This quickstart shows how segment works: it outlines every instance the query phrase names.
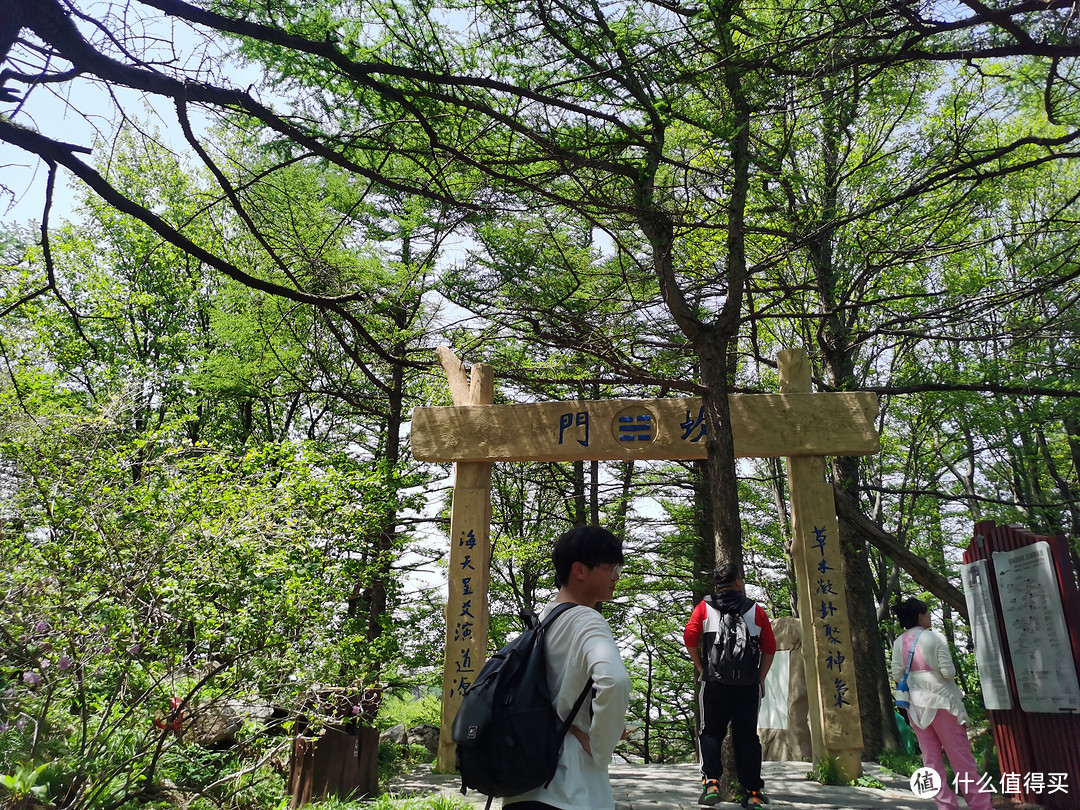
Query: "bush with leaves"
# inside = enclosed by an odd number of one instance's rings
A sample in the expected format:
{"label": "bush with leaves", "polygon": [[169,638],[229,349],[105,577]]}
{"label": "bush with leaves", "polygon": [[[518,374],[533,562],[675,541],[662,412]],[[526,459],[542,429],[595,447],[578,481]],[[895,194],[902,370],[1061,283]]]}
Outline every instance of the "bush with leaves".
{"label": "bush with leaves", "polygon": [[[381,666],[392,645],[370,637],[348,614],[342,585],[362,573],[355,539],[370,536],[380,490],[376,476],[347,458],[301,442],[283,442],[237,453],[184,443],[181,424],[134,436],[124,429],[123,413],[32,412],[11,387],[0,389],[0,459],[4,474],[0,516],[0,599],[0,773],[18,774],[25,763],[53,762],[47,797],[65,808],[114,808],[172,793],[197,794],[216,788],[218,806],[255,807],[280,794],[289,735],[265,720],[273,706],[280,717],[296,716],[304,691],[317,684],[359,685]],[[203,744],[233,747],[211,761]],[[224,724],[232,727],[217,743],[213,729]],[[276,785],[267,781],[277,767]]]}

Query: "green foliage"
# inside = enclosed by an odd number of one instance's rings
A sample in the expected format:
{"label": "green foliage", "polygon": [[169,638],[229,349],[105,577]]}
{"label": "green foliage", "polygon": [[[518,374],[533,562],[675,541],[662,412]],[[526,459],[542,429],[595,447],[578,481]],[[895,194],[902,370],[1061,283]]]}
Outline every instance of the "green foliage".
{"label": "green foliage", "polygon": [[972,721],[971,727],[977,729],[976,733],[972,735],[971,740],[973,753],[980,774],[989,774],[992,780],[1000,784],[1001,771],[999,758],[993,734],[989,726]]}
{"label": "green foliage", "polygon": [[851,786],[865,787],[882,790],[886,789],[886,785],[880,780],[874,777],[863,775],[847,783]]}
{"label": "green foliage", "polygon": [[405,690],[395,690],[386,693],[380,704],[377,724],[379,728],[386,729],[398,725],[402,725],[407,728],[422,724],[440,725],[441,699],[439,695],[433,692],[426,692],[417,698]]}
{"label": "green foliage", "polygon": [[[395,689],[387,691],[380,704],[376,725],[380,729],[392,728],[399,725],[407,729],[424,724],[429,724],[439,728],[441,724],[441,698],[436,691],[427,691],[418,698],[413,697],[411,690]],[[378,757],[379,781],[386,784],[392,776],[417,767],[430,765],[435,758],[424,745],[410,743],[402,747],[387,741],[382,741],[379,746]]]}
{"label": "green foliage", "polygon": [[320,800],[312,803],[312,807],[321,810],[471,810],[475,806],[459,797],[443,795],[420,797],[405,797],[389,794],[385,794],[369,800],[349,801],[337,799]]}
{"label": "green foliage", "polygon": [[881,765],[889,770],[908,778],[916,770],[924,766],[920,755],[892,749],[885,749],[880,754],[877,761]]}
{"label": "green foliage", "polygon": [[848,783],[838,758],[834,757],[823,757],[814,764],[811,770],[807,772],[806,778],[824,785],[843,785]]}
{"label": "green foliage", "polygon": [[48,787],[44,784],[38,784],[40,778],[48,766],[47,763],[35,766],[31,763],[25,763],[18,766],[13,774],[0,774],[0,787],[8,794],[8,798],[16,808],[30,798],[44,800],[48,793]]}
{"label": "green foliage", "polygon": [[[35,486],[20,490],[21,528],[2,543],[0,586],[8,609],[0,626],[5,649],[4,675],[17,686],[3,697],[4,716],[19,719],[0,734],[4,765],[26,752],[26,727],[37,727],[34,744],[83,778],[94,773],[99,782],[75,785],[89,805],[120,798],[173,771],[183,785],[244,765],[220,755],[180,755],[173,735],[155,725],[181,716],[196,725],[227,700],[266,701],[298,711],[306,689],[313,684],[366,679],[380,663],[380,649],[339,610],[344,598],[337,586],[343,572],[358,572],[358,563],[332,548],[339,538],[363,535],[376,513],[364,511],[365,490],[377,482],[355,469],[316,464],[314,448],[291,442],[233,456],[207,450],[192,452],[163,432],[125,444],[115,427],[97,420],[39,418],[32,428],[7,409],[2,456],[17,463],[21,481],[49,483],[53,497],[47,512],[35,508]],[[144,470],[134,485],[125,474],[137,462]],[[343,490],[357,500],[342,504]],[[260,790],[255,784],[229,790]]]}
{"label": "green foliage", "polygon": [[[0,593],[13,612],[0,620],[3,676],[16,685],[3,698],[0,764],[55,756],[86,803],[137,795],[167,768],[202,779],[210,772],[161,728],[178,697],[188,718],[228,696],[280,701],[295,710],[301,683],[374,682],[393,671],[439,665],[437,596],[403,599],[404,515],[423,505],[423,482],[402,446],[409,399],[446,400],[441,377],[418,378],[432,343],[424,298],[436,289],[464,311],[465,328],[445,330],[509,380],[512,399],[773,390],[775,349],[806,344],[821,387],[882,391],[883,453],[832,475],[872,498],[876,518],[935,570],[953,580],[971,521],[985,516],[1053,533],[1076,532],[1078,418],[1076,390],[1076,169],[1066,161],[1078,115],[1068,59],[979,57],[984,26],[924,32],[919,47],[962,54],[953,64],[912,60],[889,9],[715,2],[690,11],[661,4],[322,3],[234,1],[218,10],[311,42],[268,35],[235,40],[240,52],[260,63],[286,111],[273,132],[234,112],[217,129],[213,181],[129,126],[117,137],[102,176],[260,293],[211,273],[187,250],[91,196],[83,227],[53,229],[48,267],[31,233],[3,233],[2,372]],[[793,601],[781,470],[747,463],[737,490],[740,516],[703,515],[713,493],[735,496],[733,480],[704,483],[683,467],[557,465],[496,472],[492,643],[517,630],[515,613],[551,594],[545,554],[564,524],[601,518],[621,527],[633,556],[609,615],[628,652],[643,735],[627,746],[655,761],[688,756],[693,726],[685,710],[689,668],[677,636],[712,555],[715,520],[746,556],[753,594],[782,616]],[[909,584],[885,555],[869,551],[865,591],[882,603]],[[435,285],[438,249],[452,227],[470,248]],[[1014,22],[1052,45],[1065,36],[1052,14]],[[633,512],[640,495],[662,499],[660,518]],[[720,344],[710,338],[737,325],[744,339]],[[442,552],[435,541],[420,564],[432,567]]]}
{"label": "green foliage", "polygon": [[[396,531],[396,511],[412,504],[401,492],[420,481],[384,449],[373,463],[358,440],[372,432],[339,418],[327,433],[313,421],[300,432],[294,414],[306,408],[298,393],[279,388],[285,376],[295,382],[314,346],[282,335],[283,309],[203,277],[199,265],[166,250],[144,229],[105,207],[91,206],[93,226],[68,232],[54,246],[53,260],[73,280],[66,299],[88,316],[81,323],[64,319],[66,310],[51,298],[34,298],[0,324],[6,374],[0,381],[0,515],[1,677],[13,686],[0,697],[0,771],[28,758],[50,758],[49,791],[74,810],[144,801],[177,790],[196,806],[267,807],[279,802],[284,786],[277,763],[284,740],[262,719],[271,707],[291,718],[307,707],[306,690],[320,685],[376,684],[397,650],[390,619],[399,587],[388,574],[406,539]],[[139,162],[128,154],[115,168],[124,183],[181,219],[195,195],[171,162],[152,156]],[[227,751],[189,744],[236,711],[240,727]],[[354,595],[381,584],[386,597],[366,612]],[[324,357],[316,363],[322,375],[331,367]],[[30,250],[13,260],[37,261]]]}

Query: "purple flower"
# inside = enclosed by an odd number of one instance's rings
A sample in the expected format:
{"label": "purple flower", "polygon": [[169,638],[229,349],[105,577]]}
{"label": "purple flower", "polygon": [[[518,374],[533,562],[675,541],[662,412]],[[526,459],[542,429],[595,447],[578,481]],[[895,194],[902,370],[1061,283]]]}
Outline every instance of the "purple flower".
{"label": "purple flower", "polygon": [[52,628],[46,620],[41,620],[35,625],[34,630],[37,634],[46,633]]}
{"label": "purple flower", "polygon": [[361,711],[361,707],[358,705],[354,705],[352,708],[352,714],[355,715],[359,715]]}
{"label": "purple flower", "polygon": [[16,730],[21,731],[25,730],[27,724],[27,720],[21,716],[15,723]]}
{"label": "purple flower", "polygon": [[9,730],[10,726],[8,722],[0,723],[0,734],[5,734]]}
{"label": "purple flower", "polygon": [[127,653],[132,656],[138,655],[141,651],[141,645],[134,643],[127,649]]}
{"label": "purple flower", "polygon": [[71,658],[67,655],[63,655],[58,659],[57,664],[58,668],[62,671],[65,671],[71,667],[73,662]]}
{"label": "purple flower", "polygon": [[39,673],[32,671],[27,671],[23,673],[23,682],[29,685],[35,685],[41,682],[42,678]]}

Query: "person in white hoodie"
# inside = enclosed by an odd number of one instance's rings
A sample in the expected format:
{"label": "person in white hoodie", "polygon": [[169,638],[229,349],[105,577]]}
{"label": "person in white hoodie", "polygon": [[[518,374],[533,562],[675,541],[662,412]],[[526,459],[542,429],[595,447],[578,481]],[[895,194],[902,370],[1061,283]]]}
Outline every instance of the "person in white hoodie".
{"label": "person in white hoodie", "polygon": [[957,810],[960,802],[947,781],[943,753],[947,756],[969,807],[973,810],[992,810],[990,793],[980,791],[978,770],[967,734],[968,715],[963,703],[963,694],[955,682],[955,669],[947,642],[941,635],[930,629],[931,619],[927,604],[914,598],[892,605],[892,611],[905,631],[895,641],[892,652],[891,674],[894,681],[900,682],[910,658],[911,663],[907,678],[909,697],[908,720],[920,744],[924,766],[934,769],[941,779],[941,787],[934,799],[938,810]]}
{"label": "person in white hoodie", "polygon": [[592,698],[581,706],[564,742],[555,776],[547,786],[503,799],[502,808],[524,810],[614,810],[614,801],[609,774],[609,765],[616,745],[623,736],[631,683],[608,622],[598,610],[600,604],[611,599],[624,562],[621,539],[599,526],[580,526],[565,533],[556,542],[552,554],[558,595],[540,612],[543,619],[556,604],[568,602],[577,605],[560,616],[546,632],[547,672],[559,717],[565,719],[590,678],[593,684]]}

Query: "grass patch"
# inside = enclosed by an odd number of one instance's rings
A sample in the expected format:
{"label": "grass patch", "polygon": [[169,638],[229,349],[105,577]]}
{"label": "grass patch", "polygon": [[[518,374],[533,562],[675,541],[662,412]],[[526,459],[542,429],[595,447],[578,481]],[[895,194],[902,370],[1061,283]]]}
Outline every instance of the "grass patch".
{"label": "grass patch", "polygon": [[848,784],[837,757],[822,757],[806,775],[807,780],[815,781],[823,785],[831,785],[838,786]]}
{"label": "grass patch", "polygon": [[886,749],[882,751],[877,760],[881,766],[901,776],[910,777],[913,772],[923,766],[920,754],[912,754],[902,751]]}
{"label": "grass patch", "polygon": [[832,757],[826,757],[818,761],[806,775],[807,780],[815,781],[823,785],[866,787],[884,790],[886,786],[879,780],[868,775],[864,775],[852,780],[848,780],[838,758]]}
{"label": "grass patch", "polygon": [[462,798],[445,795],[437,795],[421,797],[410,797],[385,794],[372,799],[354,800],[329,799],[312,802],[309,806],[314,810],[475,810],[474,806]]}
{"label": "grass patch", "polygon": [[887,787],[883,782],[871,776],[863,775],[849,782],[850,786],[871,788],[876,789],[883,790]]}

